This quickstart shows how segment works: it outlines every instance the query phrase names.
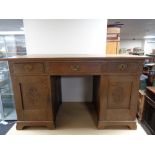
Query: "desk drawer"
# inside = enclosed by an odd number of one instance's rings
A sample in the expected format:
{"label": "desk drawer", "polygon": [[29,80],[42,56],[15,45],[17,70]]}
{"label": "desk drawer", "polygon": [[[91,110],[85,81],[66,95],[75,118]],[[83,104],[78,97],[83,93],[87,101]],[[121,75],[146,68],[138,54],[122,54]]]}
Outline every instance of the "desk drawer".
{"label": "desk drawer", "polygon": [[84,75],[89,74],[99,74],[101,71],[101,65],[100,63],[92,62],[94,63],[86,62],[52,62],[54,63],[49,63],[49,65],[48,69],[50,73],[58,75],[60,74],[63,75],[69,75],[67,74],[71,75],[86,74]]}
{"label": "desk drawer", "polygon": [[24,74],[39,73],[44,73],[44,64],[40,62],[28,62],[24,63],[14,63],[13,66],[13,72],[16,74]]}
{"label": "desk drawer", "polygon": [[108,64],[108,72],[113,73],[132,73],[141,72],[142,71],[142,67],[141,69],[140,65],[141,64],[137,65],[138,61],[137,63],[123,62],[111,62],[109,63]]}

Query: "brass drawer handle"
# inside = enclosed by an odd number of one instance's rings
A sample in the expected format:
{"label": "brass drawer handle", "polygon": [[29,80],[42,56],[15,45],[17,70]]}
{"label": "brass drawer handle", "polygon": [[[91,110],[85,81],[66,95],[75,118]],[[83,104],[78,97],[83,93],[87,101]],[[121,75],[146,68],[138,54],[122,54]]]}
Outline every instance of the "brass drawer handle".
{"label": "brass drawer handle", "polygon": [[70,67],[72,71],[80,71],[80,66],[78,65],[71,65]]}
{"label": "brass drawer handle", "polygon": [[127,67],[127,65],[125,64],[119,64],[118,68],[120,71],[124,71]]}
{"label": "brass drawer handle", "polygon": [[27,71],[31,71],[33,68],[31,65],[27,64],[25,66],[24,64],[24,69]]}

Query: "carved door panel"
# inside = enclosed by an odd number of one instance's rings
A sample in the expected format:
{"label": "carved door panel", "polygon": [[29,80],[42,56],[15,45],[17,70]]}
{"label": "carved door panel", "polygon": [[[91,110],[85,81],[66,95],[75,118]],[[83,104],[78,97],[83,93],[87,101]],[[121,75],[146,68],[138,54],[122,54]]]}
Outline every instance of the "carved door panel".
{"label": "carved door panel", "polygon": [[101,78],[101,92],[103,95],[103,99],[102,97],[101,103],[100,120],[109,121],[130,121],[135,120],[136,114],[136,110],[138,98],[138,94],[139,82],[138,78],[133,76],[127,76],[123,75],[125,76],[105,76]]}
{"label": "carved door panel", "polygon": [[15,98],[17,106],[16,105],[17,112],[17,116],[19,121],[40,121],[51,120],[52,118],[52,106],[50,100],[51,100],[50,93],[50,81],[48,77],[49,76],[17,76],[12,80],[14,80]]}

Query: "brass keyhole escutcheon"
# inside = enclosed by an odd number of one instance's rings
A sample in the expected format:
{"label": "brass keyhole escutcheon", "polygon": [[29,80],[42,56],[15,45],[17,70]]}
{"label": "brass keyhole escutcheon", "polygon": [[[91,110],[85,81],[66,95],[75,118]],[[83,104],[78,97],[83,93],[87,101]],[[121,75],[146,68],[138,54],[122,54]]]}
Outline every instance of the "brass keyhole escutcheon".
{"label": "brass keyhole escutcheon", "polygon": [[80,71],[80,66],[78,65],[71,65],[71,67],[70,67],[72,71]]}
{"label": "brass keyhole escutcheon", "polygon": [[118,67],[120,71],[124,71],[127,67],[127,65],[125,64],[120,64]]}
{"label": "brass keyhole escutcheon", "polygon": [[27,71],[31,71],[32,70],[32,66],[28,64],[26,64],[25,66],[24,64],[24,69]]}

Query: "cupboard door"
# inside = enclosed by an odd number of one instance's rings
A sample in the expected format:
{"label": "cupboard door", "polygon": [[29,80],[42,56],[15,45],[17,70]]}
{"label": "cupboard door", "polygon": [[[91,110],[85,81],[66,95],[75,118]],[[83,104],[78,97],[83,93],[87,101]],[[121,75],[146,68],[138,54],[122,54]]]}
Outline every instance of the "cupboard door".
{"label": "cupboard door", "polygon": [[50,81],[48,76],[17,76],[13,78],[14,82],[14,83],[16,106],[18,121],[47,121],[52,120],[53,115],[52,114],[52,109],[50,93]]}
{"label": "cupboard door", "polygon": [[101,101],[100,118],[101,121],[134,121],[136,117],[136,111],[138,99],[138,91],[139,85],[138,78],[133,76],[128,76],[122,75],[124,76],[105,76],[101,78],[101,92],[99,92],[103,94],[103,97]]}

